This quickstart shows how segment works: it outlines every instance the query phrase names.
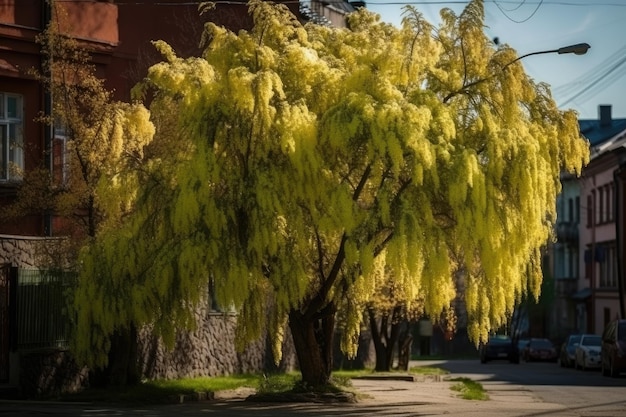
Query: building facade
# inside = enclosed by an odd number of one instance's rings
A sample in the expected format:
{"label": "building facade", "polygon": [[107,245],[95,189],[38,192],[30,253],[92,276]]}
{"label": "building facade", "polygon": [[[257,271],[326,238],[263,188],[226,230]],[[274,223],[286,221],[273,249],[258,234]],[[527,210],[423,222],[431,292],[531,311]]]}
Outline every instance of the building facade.
{"label": "building facade", "polygon": [[612,117],[611,105],[602,105],[598,107],[599,119],[579,121],[581,133],[590,142],[591,162],[584,168],[580,179],[567,174],[561,177],[562,191],[557,200],[556,242],[551,246],[552,270],[555,281],[555,297],[552,312],[550,337],[561,341],[568,333],[590,333],[601,334],[606,323],[615,318],[624,316],[623,275],[624,197],[623,168],[625,159],[626,119],[616,119]]}
{"label": "building facade", "polygon": [[554,304],[550,321],[551,336],[558,340],[565,338],[570,333],[575,333],[579,326],[576,314],[576,302],[572,297],[577,293],[579,276],[579,238],[580,216],[580,184],[578,178],[573,175],[565,173],[561,175],[562,190],[557,200],[556,241],[550,247],[550,265],[548,269],[552,271],[552,278],[554,282]]}

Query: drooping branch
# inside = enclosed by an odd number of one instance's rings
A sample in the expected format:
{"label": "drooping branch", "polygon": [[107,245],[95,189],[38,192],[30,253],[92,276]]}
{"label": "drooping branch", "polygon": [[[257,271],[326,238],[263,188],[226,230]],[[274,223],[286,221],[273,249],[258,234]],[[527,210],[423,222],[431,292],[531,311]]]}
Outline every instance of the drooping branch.
{"label": "drooping branch", "polygon": [[[323,281],[320,289],[317,294],[308,305],[306,316],[310,317],[318,310],[322,308],[327,302],[328,295],[340,276],[340,271],[345,259],[345,245],[348,239],[347,233],[344,233],[339,244],[338,251],[332,266],[328,274]],[[368,165],[361,176],[359,183],[352,194],[353,201],[357,201],[363,190],[371,174],[371,165]]]}

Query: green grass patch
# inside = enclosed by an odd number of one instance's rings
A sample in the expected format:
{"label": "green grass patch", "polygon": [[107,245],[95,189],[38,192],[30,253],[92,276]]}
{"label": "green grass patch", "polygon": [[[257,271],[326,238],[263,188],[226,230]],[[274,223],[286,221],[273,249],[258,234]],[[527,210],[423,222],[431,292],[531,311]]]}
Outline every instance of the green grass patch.
{"label": "green grass patch", "polygon": [[275,393],[291,391],[301,378],[300,374],[296,372],[290,372],[288,373],[261,375],[259,378],[259,384],[257,388],[259,393]]}
{"label": "green grass patch", "polygon": [[152,386],[159,389],[194,392],[200,392],[217,391],[235,389],[241,387],[246,387],[257,388],[259,385],[259,376],[255,374],[246,374],[242,375],[238,375],[214,377],[186,378],[171,380],[158,380],[146,382],[145,385]]}
{"label": "green grass patch", "polygon": [[348,390],[352,386],[351,381],[352,375],[339,372],[333,372],[329,383],[322,386],[311,387],[303,383],[300,372],[290,372],[288,373],[262,375],[260,379],[260,383],[256,390],[260,393],[303,392],[336,393]]}
{"label": "green grass patch", "polygon": [[[242,387],[254,388],[259,394],[273,394],[303,392],[320,392],[329,393],[354,392],[352,386],[351,379],[371,375],[390,375],[408,372],[395,370],[388,373],[378,373],[369,368],[358,370],[337,370],[332,373],[330,383],[319,387],[310,387],[302,384],[300,372],[294,372],[270,374],[250,374],[215,377],[185,378],[170,380],[159,380],[145,381],[137,385],[124,387],[90,388],[79,393],[63,395],[61,399],[69,401],[80,401],[110,403],[140,404],[145,403],[170,403],[179,396],[236,389]],[[416,375],[443,375],[449,372],[441,368],[428,366],[416,366],[409,369],[408,373]]]}
{"label": "green grass patch", "polygon": [[215,392],[246,387],[255,389],[260,394],[272,394],[306,392],[333,393],[347,392],[351,391],[351,376],[332,373],[331,383],[317,387],[309,387],[302,383],[300,372],[290,372],[277,374],[252,374],[215,377],[185,378],[170,380],[160,380],[146,381],[136,385],[124,387],[90,388],[75,394],[66,394],[61,398],[67,401],[134,404],[155,403],[170,403],[183,394],[193,396],[199,393]]}
{"label": "green grass patch", "polygon": [[78,393],[65,395],[62,399],[70,401],[110,402],[123,403],[167,403],[172,401],[172,397],[183,395],[193,395],[197,393],[222,391],[242,387],[258,388],[261,382],[258,375],[247,374],[245,375],[238,375],[218,377],[186,378],[171,380],[158,380],[146,381],[136,385],[121,387],[90,388]]}
{"label": "green grass patch", "polygon": [[348,370],[336,370],[332,372],[332,378],[339,378],[348,379],[355,378],[372,375],[374,373],[373,369],[352,369]]}
{"label": "green grass patch", "polygon": [[430,366],[414,366],[409,368],[409,374],[426,375],[442,375],[449,374],[449,371],[442,368]]}
{"label": "green grass patch", "polygon": [[452,385],[451,389],[460,393],[461,398],[469,400],[487,400],[488,396],[481,384],[468,378],[456,378],[451,381],[457,381],[457,383]]}
{"label": "green grass patch", "polygon": [[356,378],[375,375],[392,375],[402,373],[400,374],[427,375],[444,375],[450,372],[440,367],[428,366],[413,366],[407,371],[394,369],[388,372],[376,372],[372,369],[352,370],[341,370],[333,371],[332,376],[335,378]]}

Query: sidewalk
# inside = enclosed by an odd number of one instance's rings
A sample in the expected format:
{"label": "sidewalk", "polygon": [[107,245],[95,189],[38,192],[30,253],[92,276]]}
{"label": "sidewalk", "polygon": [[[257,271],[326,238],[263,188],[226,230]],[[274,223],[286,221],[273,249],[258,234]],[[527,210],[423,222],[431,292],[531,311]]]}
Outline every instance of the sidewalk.
{"label": "sidewalk", "polygon": [[450,375],[437,380],[433,378],[426,378],[422,381],[411,382],[401,381],[353,380],[353,385],[361,392],[371,397],[361,401],[357,404],[358,408],[375,407],[377,415],[410,416],[423,415],[434,416],[438,415],[457,416],[503,417],[548,415],[552,417],[572,417],[571,411],[558,404],[544,402],[536,397],[528,390],[520,386],[501,383],[482,382],[490,399],[484,401],[466,400],[459,397],[457,392],[450,389],[455,382],[451,380],[456,376]]}
{"label": "sidewalk", "polygon": [[[488,381],[481,381],[490,399],[484,401],[466,400],[459,397],[459,393],[450,389],[456,382],[451,380],[461,375],[450,374],[437,376],[416,376],[414,381],[373,377],[366,379],[352,379],[352,385],[362,396],[356,404],[294,403],[257,403],[244,400],[251,393],[244,390],[216,395],[215,402],[206,403],[204,409],[209,412],[217,410],[221,411],[219,415],[230,416],[240,416],[275,417],[292,415],[305,416],[335,416],[348,417],[383,416],[418,416],[499,417],[535,416],[572,417],[572,411],[560,404],[545,402],[535,397],[531,391],[519,385]],[[420,365],[431,365],[420,361]]]}

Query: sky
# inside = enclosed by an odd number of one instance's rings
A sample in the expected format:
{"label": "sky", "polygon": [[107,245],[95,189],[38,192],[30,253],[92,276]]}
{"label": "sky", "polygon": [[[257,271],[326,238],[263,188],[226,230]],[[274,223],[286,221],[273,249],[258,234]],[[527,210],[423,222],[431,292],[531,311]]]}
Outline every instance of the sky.
{"label": "sky", "polygon": [[[613,118],[626,118],[626,0],[485,0],[485,33],[490,39],[497,37],[500,43],[507,44],[516,50],[519,55],[540,51],[557,49],[561,47],[579,43],[588,43],[591,47],[585,55],[573,55],[543,54],[526,57],[521,61],[526,71],[535,81],[548,83],[559,108],[577,110],[580,119],[598,119],[598,105],[611,105]],[[409,0],[366,0],[367,9],[380,15],[382,20],[400,26],[403,8],[407,4],[411,4],[430,22],[436,25],[440,22],[439,13],[442,8],[451,8],[458,16],[469,1]]]}

